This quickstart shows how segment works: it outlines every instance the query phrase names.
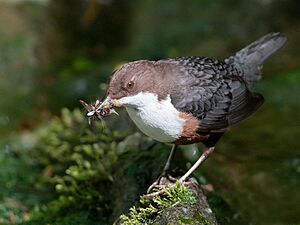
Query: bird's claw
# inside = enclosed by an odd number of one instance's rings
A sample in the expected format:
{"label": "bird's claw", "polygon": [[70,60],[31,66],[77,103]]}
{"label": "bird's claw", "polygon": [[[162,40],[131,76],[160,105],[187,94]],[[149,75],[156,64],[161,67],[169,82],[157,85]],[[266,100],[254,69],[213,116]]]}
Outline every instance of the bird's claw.
{"label": "bird's claw", "polygon": [[177,179],[166,173],[164,173],[160,175],[156,181],[149,186],[147,190],[147,194],[151,193],[151,191],[155,190],[159,189],[158,190],[166,187],[167,185],[176,183],[177,181]]}
{"label": "bird's claw", "polygon": [[178,177],[176,178],[167,173],[163,173],[153,184],[151,184],[147,191],[147,194],[143,195],[143,197],[150,200],[157,196],[158,196],[162,195],[165,191],[175,186],[177,182],[179,182],[183,184],[184,186],[188,187],[192,187],[199,184],[195,178],[188,178],[188,179],[184,181],[180,181],[180,180]]}

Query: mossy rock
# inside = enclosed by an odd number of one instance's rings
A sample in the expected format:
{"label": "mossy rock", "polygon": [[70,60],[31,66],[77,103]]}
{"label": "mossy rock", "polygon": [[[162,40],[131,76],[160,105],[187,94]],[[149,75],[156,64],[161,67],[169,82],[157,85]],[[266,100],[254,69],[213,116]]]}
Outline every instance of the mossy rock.
{"label": "mossy rock", "polygon": [[198,204],[182,203],[184,204],[180,204],[173,206],[172,206],[161,211],[161,216],[159,216],[154,220],[153,224],[162,225],[184,224],[199,225],[211,225],[216,224],[215,220],[211,214],[212,212],[203,207],[201,204],[197,203]]}
{"label": "mossy rock", "polygon": [[160,194],[154,197],[150,201],[148,198],[142,197],[140,201],[141,205],[138,207],[132,207],[128,216],[122,215],[116,224],[129,225],[147,224],[160,225],[192,224],[195,225],[212,225],[217,224],[216,219],[206,200],[206,198],[198,184],[194,181],[190,181],[187,187],[180,183],[175,184],[173,187],[167,188]]}

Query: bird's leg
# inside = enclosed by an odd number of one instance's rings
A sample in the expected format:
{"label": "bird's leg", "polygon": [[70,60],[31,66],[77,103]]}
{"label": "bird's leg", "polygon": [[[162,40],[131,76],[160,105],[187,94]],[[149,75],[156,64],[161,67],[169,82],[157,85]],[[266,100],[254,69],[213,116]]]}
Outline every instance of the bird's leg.
{"label": "bird's leg", "polygon": [[184,182],[198,167],[211,155],[214,150],[215,146],[206,148],[202,154],[193,166],[179,179],[179,182]]}
{"label": "bird's leg", "polygon": [[[202,163],[211,155],[214,150],[215,147],[213,146],[214,147],[209,147],[204,150],[202,154],[193,166],[181,177],[178,181],[186,185],[189,185],[190,181],[186,181],[186,180]],[[161,177],[158,179],[158,183],[157,181],[149,187],[147,192],[148,194],[143,197],[145,197],[150,199],[162,193],[167,189],[172,187],[176,184],[175,183],[163,185],[159,185],[159,184]],[[158,191],[151,193],[149,192],[155,187],[160,187]],[[171,151],[170,155],[173,154]]]}
{"label": "bird's leg", "polygon": [[171,163],[171,161],[177,148],[177,145],[173,144],[172,147],[172,148],[168,157],[167,161],[165,165],[162,173],[154,183],[150,185],[147,191],[148,194],[155,186],[159,185],[161,178],[167,175],[167,171],[169,170]]}
{"label": "bird's leg", "polygon": [[165,175],[166,171],[168,171],[170,167],[171,163],[171,161],[177,148],[177,145],[173,144],[172,147],[172,148],[169,155],[166,163],[163,170],[162,175]]}

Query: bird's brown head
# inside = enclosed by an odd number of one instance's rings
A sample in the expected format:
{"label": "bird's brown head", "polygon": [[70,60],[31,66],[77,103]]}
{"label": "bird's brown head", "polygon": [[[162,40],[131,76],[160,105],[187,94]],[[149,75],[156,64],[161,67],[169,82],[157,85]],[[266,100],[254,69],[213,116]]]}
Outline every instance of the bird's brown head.
{"label": "bird's brown head", "polygon": [[155,88],[155,79],[157,73],[153,62],[144,60],[140,60],[142,61],[137,61],[126,64],[122,66],[116,71],[113,74],[110,81],[107,95],[112,99],[118,100],[124,97],[131,96],[135,95],[141,92],[152,92]]}
{"label": "bird's brown head", "polygon": [[109,104],[118,107],[123,106],[136,108],[141,107],[146,104],[148,100],[147,96],[151,95],[160,100],[164,99],[170,94],[170,90],[175,87],[178,83],[178,79],[175,78],[174,73],[175,75],[174,69],[176,69],[176,66],[170,64],[168,60],[153,61],[142,60],[136,61],[125,64],[115,71],[112,76],[109,85],[107,93],[107,97],[101,105],[99,109],[108,105]]}

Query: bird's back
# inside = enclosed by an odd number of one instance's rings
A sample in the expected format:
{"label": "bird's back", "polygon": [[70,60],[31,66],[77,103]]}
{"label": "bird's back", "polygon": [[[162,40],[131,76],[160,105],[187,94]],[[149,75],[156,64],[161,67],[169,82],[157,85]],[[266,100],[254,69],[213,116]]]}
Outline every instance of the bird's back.
{"label": "bird's back", "polygon": [[179,111],[191,114],[200,120],[201,125],[199,131],[204,132],[222,132],[230,126],[246,118],[258,109],[263,102],[263,98],[260,94],[252,93],[247,87],[246,83],[243,79],[243,74],[241,70],[232,65],[219,60],[202,57],[182,57],[174,59],[181,67],[181,77],[186,77],[186,81],[184,85],[175,89],[171,95],[172,102]]}
{"label": "bird's back", "polygon": [[177,63],[181,69],[177,76],[183,78],[187,82],[173,90],[171,96],[172,102],[178,110],[191,114],[201,121],[201,131],[220,132],[232,125],[248,117],[252,114],[262,105],[263,101],[262,95],[252,92],[251,89],[255,82],[260,79],[261,69],[264,62],[285,43],[286,37],[279,33],[270,33],[249,45],[238,52],[234,55],[222,61],[205,57],[181,57],[170,60]]}

